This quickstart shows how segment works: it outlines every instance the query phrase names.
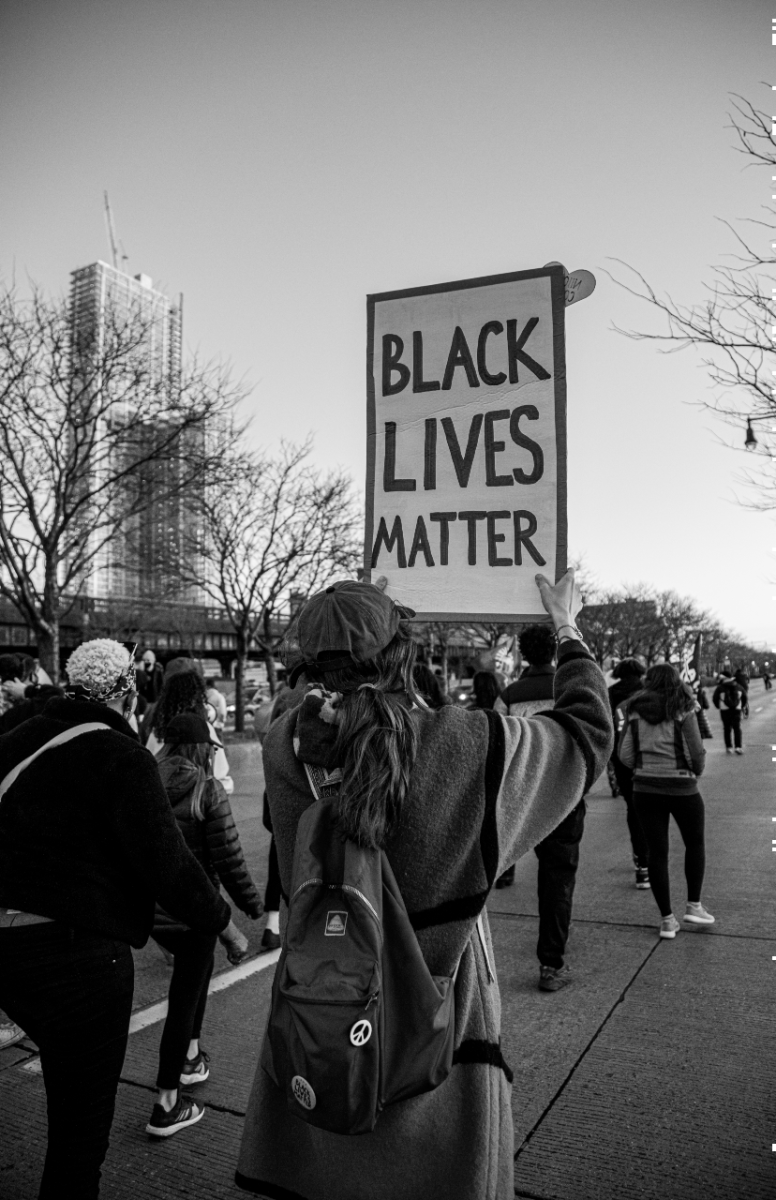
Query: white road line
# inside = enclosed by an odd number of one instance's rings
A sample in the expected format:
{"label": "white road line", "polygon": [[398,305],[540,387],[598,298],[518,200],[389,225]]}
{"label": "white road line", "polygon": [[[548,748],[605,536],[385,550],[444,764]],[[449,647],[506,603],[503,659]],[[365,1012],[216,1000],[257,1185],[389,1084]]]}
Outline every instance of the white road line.
{"label": "white road line", "polygon": [[[280,949],[261,955],[213,977],[208,988],[208,995],[224,990],[232,985],[257,973],[276,963],[280,956]],[[163,1020],[167,1013],[167,1001],[164,1000],[132,1014],[129,1029],[130,1035]]]}
{"label": "white road line", "polygon": [[[219,992],[277,963],[280,956],[280,949],[261,955],[213,977],[209,985],[208,994]],[[129,1027],[129,1035],[133,1034],[162,1021],[167,1016],[168,1002],[164,1000],[132,1014]],[[39,1057],[35,1056],[20,1064],[21,1069],[33,1074],[41,1074],[41,1066]]]}
{"label": "white road line", "polygon": [[759,713],[759,712],[763,711],[763,706],[762,706],[755,708],[755,713]]}

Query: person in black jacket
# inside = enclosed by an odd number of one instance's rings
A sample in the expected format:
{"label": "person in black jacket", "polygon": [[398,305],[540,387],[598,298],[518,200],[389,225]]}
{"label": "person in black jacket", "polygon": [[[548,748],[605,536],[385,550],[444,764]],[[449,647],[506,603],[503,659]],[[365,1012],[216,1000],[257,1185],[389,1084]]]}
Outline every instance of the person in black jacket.
{"label": "person in black jacket", "polygon": [[736,755],[743,755],[741,716],[749,716],[748,693],[738,680],[738,675],[734,676],[728,671],[722,670],[712,698],[714,706],[719,710],[723,726],[723,738],[727,755],[733,753],[733,742]]}
{"label": "person in black jacket", "polygon": [[134,977],[131,947],[143,947],[151,930],[156,902],[201,933],[218,934],[229,924],[230,910],[186,845],[173,814],[152,755],[141,746],[127,721],[134,707],[134,659],[126,647],[110,639],[98,639],[76,648],[67,665],[67,696],[50,700],[43,712],[0,737],[0,1004],[38,1045],[47,1095],[49,1135],[40,1199],[69,1196],[92,1200],[99,1195],[100,1168],[107,1151],[118,1083],[128,1037]]}
{"label": "person in black jacket", "polygon": [[[241,845],[227,796],[221,784],[213,776],[213,750],[221,745],[212,739],[207,721],[191,713],[174,716],[166,726],[165,742],[158,759],[161,778],[176,819],[188,845],[216,888],[221,881],[235,904],[253,920],[260,916],[264,908],[244,861]],[[146,1130],[152,1136],[167,1137],[201,1119],[205,1108],[197,1102],[181,1113],[178,1094],[180,1084],[189,1085],[204,1082],[209,1076],[208,1057],[199,1044],[215,950],[216,934],[199,932],[174,919],[158,905],[153,932],[154,940],[175,957],[169,993],[168,1011],[160,1046],[157,1084],[159,1095]],[[231,962],[240,962],[247,948],[247,940],[232,921],[220,935]]]}
{"label": "person in black jacket", "polygon": [[[638,890],[650,889],[648,844],[633,799],[633,771],[620,761],[615,744],[611,760],[619,791],[625,801],[628,826],[636,875],[635,885]],[[646,669],[636,658],[630,657],[622,660],[616,665],[612,673],[616,681],[609,689],[609,698],[616,732],[620,731],[624,722],[621,705],[643,688],[642,680]]]}

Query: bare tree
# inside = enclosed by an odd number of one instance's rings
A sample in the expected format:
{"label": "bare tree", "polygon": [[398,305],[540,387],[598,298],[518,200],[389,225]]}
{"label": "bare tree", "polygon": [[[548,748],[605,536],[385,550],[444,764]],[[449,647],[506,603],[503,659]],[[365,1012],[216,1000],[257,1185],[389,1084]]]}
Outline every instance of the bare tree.
{"label": "bare tree", "polygon": [[243,681],[249,647],[255,642],[265,653],[272,692],[275,688],[273,653],[281,637],[276,625],[291,591],[313,591],[336,572],[352,575],[363,549],[349,479],[340,472],[321,473],[308,464],[311,446],[309,440],[300,445],[282,444],[277,456],[238,454],[223,458],[219,475],[202,493],[199,504],[201,519],[195,557],[206,560],[204,572],[194,580],[223,608],[237,636],[236,729],[243,729],[244,695]]}
{"label": "bare tree", "polygon": [[[715,390],[713,398],[703,404],[738,432],[730,448],[750,450],[760,460],[757,466],[742,472],[741,480],[755,489],[755,498],[748,506],[766,511],[776,506],[776,400],[772,373],[773,329],[776,324],[776,257],[774,253],[776,223],[773,205],[762,205],[769,219],[747,219],[742,223],[760,228],[760,239],[756,246],[728,222],[723,221],[737,244],[736,251],[726,256],[729,263],[713,266],[704,301],[689,305],[679,304],[669,295],[660,295],[641,273],[625,263],[620,264],[631,274],[629,283],[610,273],[612,280],[631,294],[649,303],[666,321],[663,333],[616,329],[634,340],[662,342],[667,352],[692,346],[699,350]],[[776,169],[776,140],[772,132],[772,118],[743,97],[735,95],[730,115],[737,142],[735,149],[749,159],[748,165]]]}
{"label": "bare tree", "polygon": [[203,484],[210,464],[205,433],[210,423],[231,411],[242,394],[221,366],[192,363],[180,372],[161,371],[148,352],[150,321],[138,310],[122,311],[106,306],[99,330],[77,328],[65,302],[50,302],[35,288],[29,301],[20,299],[13,286],[0,290],[0,591],[35,629],[42,664],[55,680],[59,673],[59,623],[93,574],[117,546],[128,546],[144,512]]}

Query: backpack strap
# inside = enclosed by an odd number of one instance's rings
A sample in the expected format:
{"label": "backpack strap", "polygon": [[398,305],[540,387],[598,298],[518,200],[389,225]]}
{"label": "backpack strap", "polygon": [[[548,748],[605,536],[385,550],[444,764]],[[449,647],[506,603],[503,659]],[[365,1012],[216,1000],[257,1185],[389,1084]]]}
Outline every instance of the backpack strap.
{"label": "backpack strap", "polygon": [[[340,789],[342,781],[342,772],[340,768],[328,771],[321,767],[313,764],[303,763],[310,788],[316,800],[327,798],[337,795]],[[490,983],[495,982],[495,977],[490,958],[485,937],[483,917],[481,911],[477,918],[476,927],[486,964]],[[457,979],[463,955],[463,951],[454,970],[453,981]]]}
{"label": "backpack strap", "polygon": [[642,753],[640,747],[638,727],[639,720],[637,716],[629,717],[629,724],[632,737],[633,746],[635,757],[635,768],[638,769],[643,766]]}
{"label": "backpack strap", "polygon": [[684,748],[684,744],[682,724],[679,720],[674,719],[674,748],[677,768],[689,770],[691,769],[690,765],[687,760]]}
{"label": "backpack strap", "polygon": [[22,772],[45,751],[65,744],[82,734],[104,730],[110,730],[112,726],[99,722],[89,722],[71,728],[53,737],[36,751],[16,765],[4,778],[0,784],[0,801],[16,781]]}

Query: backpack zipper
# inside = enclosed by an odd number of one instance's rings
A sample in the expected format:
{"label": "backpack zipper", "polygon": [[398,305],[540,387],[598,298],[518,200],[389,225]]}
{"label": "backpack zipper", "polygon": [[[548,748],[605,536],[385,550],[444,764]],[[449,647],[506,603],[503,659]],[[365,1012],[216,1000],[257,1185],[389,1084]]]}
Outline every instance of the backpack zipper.
{"label": "backpack zipper", "polygon": [[291,901],[294,900],[301,890],[308,886],[315,885],[321,885],[325,882],[319,878],[311,878],[302,882],[297,888],[291,897]]}
{"label": "backpack zipper", "polygon": [[[366,896],[358,889],[352,885],[340,884],[330,884],[326,886],[331,890],[341,890],[344,892],[351,893],[356,896],[362,901],[372,914],[376,921],[379,923],[379,917],[374,907]],[[292,895],[289,903],[295,899],[299,892],[308,886],[317,885],[324,885],[323,879],[319,878],[311,878],[304,881],[300,884]]]}

